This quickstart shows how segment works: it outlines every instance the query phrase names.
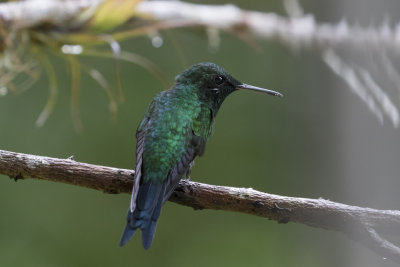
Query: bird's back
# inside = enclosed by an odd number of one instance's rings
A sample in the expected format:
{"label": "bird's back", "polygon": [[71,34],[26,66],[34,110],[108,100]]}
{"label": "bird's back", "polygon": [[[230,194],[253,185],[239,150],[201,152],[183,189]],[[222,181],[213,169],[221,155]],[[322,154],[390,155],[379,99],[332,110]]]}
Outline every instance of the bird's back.
{"label": "bird's back", "polygon": [[143,181],[164,181],[167,177],[171,169],[181,158],[190,142],[193,122],[201,111],[198,101],[193,97],[186,97],[185,99],[177,92],[173,90],[168,90],[162,92],[154,98],[152,105],[149,109],[149,120],[145,136],[143,156],[142,175]]}

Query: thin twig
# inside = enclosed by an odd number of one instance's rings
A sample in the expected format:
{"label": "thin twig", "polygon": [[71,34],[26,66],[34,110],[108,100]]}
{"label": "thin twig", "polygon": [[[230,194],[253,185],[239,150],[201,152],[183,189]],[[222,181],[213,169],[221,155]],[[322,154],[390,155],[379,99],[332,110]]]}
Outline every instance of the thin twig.
{"label": "thin twig", "polygon": [[[400,264],[400,248],[381,237],[378,233],[389,235],[400,235],[400,211],[394,210],[379,210],[342,204],[323,199],[312,199],[281,196],[261,192],[248,188],[240,188],[211,185],[182,180],[169,201],[199,209],[209,209],[235,211],[263,217],[282,223],[295,222],[314,227],[341,232],[350,238],[359,242],[382,256]],[[61,159],[31,155],[0,150],[0,173],[16,180],[29,178],[33,178],[71,184],[90,188],[113,194],[131,192],[134,171],[130,170],[80,163],[70,158],[66,159]]]}

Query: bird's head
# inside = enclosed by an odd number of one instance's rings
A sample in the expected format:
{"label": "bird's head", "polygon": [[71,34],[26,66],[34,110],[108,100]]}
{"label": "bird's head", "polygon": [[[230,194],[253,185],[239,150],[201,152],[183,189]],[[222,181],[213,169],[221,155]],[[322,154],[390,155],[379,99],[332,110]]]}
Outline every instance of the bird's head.
{"label": "bird's head", "polygon": [[200,101],[207,103],[216,111],[217,111],[224,100],[230,93],[241,89],[259,91],[275,96],[284,96],[281,94],[274,91],[253,86],[240,82],[229,74],[225,69],[213,63],[206,62],[204,63],[199,63],[192,66],[176,77],[176,82],[184,87],[188,87],[197,92]]}

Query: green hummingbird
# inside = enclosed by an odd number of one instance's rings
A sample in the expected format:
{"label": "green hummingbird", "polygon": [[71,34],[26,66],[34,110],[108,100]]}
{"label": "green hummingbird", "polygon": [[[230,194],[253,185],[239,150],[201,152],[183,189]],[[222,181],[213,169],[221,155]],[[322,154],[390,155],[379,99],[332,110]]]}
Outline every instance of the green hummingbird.
{"label": "green hummingbird", "polygon": [[120,242],[120,246],[125,245],[139,227],[142,232],[142,244],[145,249],[150,248],[155,232],[157,221],[160,215],[162,205],[166,202],[184,175],[188,178],[195,157],[204,155],[206,143],[212,132],[213,122],[222,103],[227,96],[233,92],[242,89],[263,92],[275,96],[283,96],[280,93],[242,83],[237,80],[221,67],[213,63],[199,63],[190,67],[175,78],[175,84],[169,89],[161,92],[155,96],[137,130],[136,135],[136,168],[130,206],[127,216],[127,223]]}

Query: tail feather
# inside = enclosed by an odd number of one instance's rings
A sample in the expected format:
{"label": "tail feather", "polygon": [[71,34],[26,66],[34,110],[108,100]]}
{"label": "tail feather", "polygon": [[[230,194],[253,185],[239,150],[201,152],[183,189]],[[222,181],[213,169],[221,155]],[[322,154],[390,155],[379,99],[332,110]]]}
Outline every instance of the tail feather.
{"label": "tail feather", "polygon": [[142,231],[142,244],[145,250],[149,249],[152,243],[155,233],[157,222],[158,221],[151,221],[147,226],[146,228],[141,229]]}
{"label": "tail feather", "polygon": [[140,186],[136,201],[136,206],[134,211],[129,210],[127,217],[127,224],[123,233],[120,243],[121,246],[125,245],[133,235],[138,228],[140,228],[142,232],[142,243],[144,248],[146,249],[150,248],[155,232],[157,221],[159,217],[161,210],[162,202],[165,191],[165,185],[161,183],[156,183],[148,182],[150,183],[145,183]]}
{"label": "tail feather", "polygon": [[162,190],[162,194],[159,195],[157,202],[157,204],[154,209],[150,220],[148,224],[147,224],[145,228],[142,228],[142,244],[145,249],[146,249],[150,248],[152,241],[154,237],[157,224],[157,221],[160,215],[161,209],[163,203],[164,195],[164,190]]}
{"label": "tail feather", "polygon": [[132,212],[128,211],[127,219],[127,223],[123,233],[120,241],[120,245],[121,247],[125,245],[131,238],[135,232],[137,228],[133,228],[130,223],[130,218],[132,218]]}

